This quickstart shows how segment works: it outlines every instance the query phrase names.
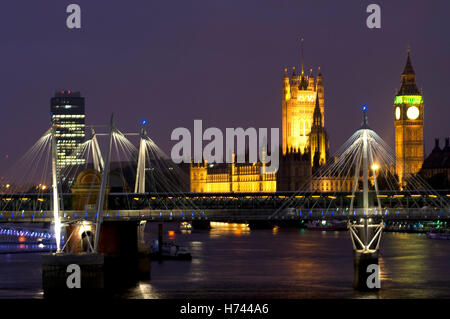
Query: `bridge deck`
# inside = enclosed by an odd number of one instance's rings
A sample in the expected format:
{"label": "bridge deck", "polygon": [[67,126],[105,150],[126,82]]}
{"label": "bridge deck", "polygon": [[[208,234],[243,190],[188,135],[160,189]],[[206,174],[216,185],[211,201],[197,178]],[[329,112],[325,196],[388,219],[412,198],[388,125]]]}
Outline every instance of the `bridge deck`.
{"label": "bridge deck", "polygon": [[[372,209],[368,212],[358,209],[351,212],[347,210],[325,210],[321,209],[299,210],[290,208],[277,212],[273,209],[219,209],[195,210],[197,211],[176,209],[170,210],[109,210],[103,213],[103,219],[112,221],[131,220],[164,221],[183,221],[200,220],[242,222],[269,220],[357,220],[362,219],[365,215],[375,220],[406,220],[415,221],[438,220],[450,220],[450,211],[438,209],[396,209],[379,211]],[[0,223],[17,222],[52,222],[53,218],[53,211],[12,211],[0,213]],[[65,211],[61,213],[62,222],[69,222],[79,220],[95,220],[98,214],[93,211]]]}

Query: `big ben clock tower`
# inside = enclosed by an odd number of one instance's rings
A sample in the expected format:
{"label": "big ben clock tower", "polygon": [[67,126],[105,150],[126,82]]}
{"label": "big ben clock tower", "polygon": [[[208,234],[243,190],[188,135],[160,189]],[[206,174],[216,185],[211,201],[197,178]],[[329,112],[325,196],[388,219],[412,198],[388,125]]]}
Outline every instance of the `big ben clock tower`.
{"label": "big ben clock tower", "polygon": [[411,63],[410,50],[408,49],[407,61],[402,76],[402,80],[401,87],[394,101],[395,146],[396,158],[396,169],[401,187],[405,186],[405,179],[412,174],[416,174],[421,168],[423,161],[423,136],[424,114],[424,107],[422,94],[418,89],[416,83],[416,78],[414,70]]}

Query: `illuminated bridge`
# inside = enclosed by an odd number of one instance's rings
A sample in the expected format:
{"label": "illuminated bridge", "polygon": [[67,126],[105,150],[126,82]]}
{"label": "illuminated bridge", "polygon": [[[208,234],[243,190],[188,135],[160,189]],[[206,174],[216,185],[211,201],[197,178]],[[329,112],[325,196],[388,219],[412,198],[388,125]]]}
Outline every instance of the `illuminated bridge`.
{"label": "illuminated bridge", "polygon": [[[396,180],[389,169],[393,159],[384,148],[385,144],[375,133],[368,128],[365,107],[362,126],[342,147],[342,152],[336,160],[319,172],[318,178],[353,179],[352,192],[313,192],[306,190],[295,192],[255,193],[186,193],[178,177],[172,175],[177,168],[167,165],[167,157],[147,135],[144,126],[141,130],[138,149],[115,127],[112,116],[108,128],[108,145],[105,158],[102,157],[96,134],[92,129],[92,137],[81,145],[79,152],[88,157],[92,154],[92,168],[84,167],[82,172],[77,172],[78,167],[74,165],[59,171],[57,164],[57,126],[50,128],[24,158],[34,155],[35,160],[27,164],[19,173],[29,184],[34,178],[24,168],[30,168],[42,178],[46,176],[52,180],[30,186],[13,178],[0,195],[0,223],[51,223],[56,245],[56,254],[48,255],[43,263],[43,278],[44,292],[49,292],[55,287],[66,288],[65,267],[67,263],[91,263],[86,258],[96,257],[96,269],[102,269],[106,258],[123,273],[150,273],[150,249],[145,243],[144,233],[146,222],[158,222],[158,240],[160,257],[163,252],[163,222],[192,221],[193,228],[208,228],[211,221],[223,222],[248,223],[250,227],[263,228],[279,225],[296,225],[313,220],[345,220],[351,236],[354,251],[356,287],[366,282],[367,273],[363,265],[378,264],[378,251],[383,228],[391,222],[445,222],[450,219],[450,191],[433,191],[419,179],[410,179],[408,185],[396,187]],[[129,174],[121,165],[119,171],[110,167],[113,150],[118,164],[123,157],[136,164],[131,169],[134,191],[125,183],[115,184]],[[383,191],[378,188],[378,179],[388,186],[391,191]],[[14,183],[30,190],[21,192],[13,190]],[[37,169],[36,164],[51,164],[51,169]],[[54,285],[56,278],[60,284]]]}
{"label": "illuminated bridge", "polygon": [[[450,197],[450,191],[443,191],[431,195],[427,192],[384,192],[380,191],[377,196],[373,191],[369,197],[373,200],[380,199],[381,209],[372,208],[367,211],[360,209],[349,210],[352,197],[351,193],[303,193],[297,196],[292,192],[262,193],[197,193],[173,194],[149,193],[143,194],[129,193],[131,194],[113,193],[109,194],[107,208],[102,214],[104,220],[116,221],[125,220],[170,221],[181,221],[200,220],[242,222],[269,220],[304,220],[333,219],[350,220],[360,218],[365,213],[375,219],[383,217],[384,220],[445,220],[450,218],[450,211],[427,206],[429,197],[439,196],[441,198]],[[52,199],[51,194],[23,194],[19,195],[4,195],[0,197],[2,208],[0,215],[0,222],[51,222],[53,218],[53,212],[51,206]],[[61,218],[64,223],[77,220],[94,220],[99,216],[95,210],[80,211],[71,209],[71,194],[62,194],[65,210],[61,212]],[[360,200],[356,194],[355,202]]]}

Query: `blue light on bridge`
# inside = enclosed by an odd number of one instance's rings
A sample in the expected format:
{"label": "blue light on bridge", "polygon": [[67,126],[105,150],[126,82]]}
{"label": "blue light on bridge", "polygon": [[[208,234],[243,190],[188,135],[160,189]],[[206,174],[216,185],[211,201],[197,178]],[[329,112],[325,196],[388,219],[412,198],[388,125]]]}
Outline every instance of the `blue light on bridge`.
{"label": "blue light on bridge", "polygon": [[192,212],[192,216],[194,216],[194,212]]}
{"label": "blue light on bridge", "polygon": [[299,212],[299,216],[303,215],[302,214],[301,209]]}
{"label": "blue light on bridge", "polygon": [[109,216],[109,212],[107,212],[106,215],[107,218]]}
{"label": "blue light on bridge", "polygon": [[96,212],[96,218],[98,218],[98,212]]}
{"label": "blue light on bridge", "polygon": [[203,216],[205,216],[205,212],[203,210],[202,215]]}
{"label": "blue light on bridge", "polygon": [[333,216],[334,215],[334,211],[333,210],[331,215]]}
{"label": "blue light on bridge", "polygon": [[11,214],[11,218],[15,217],[14,216],[12,212]]}
{"label": "blue light on bridge", "polygon": [[77,217],[77,213],[75,211],[74,216],[75,219]]}
{"label": "blue light on bridge", "polygon": [[160,217],[162,217],[162,212],[160,212]]}
{"label": "blue light on bridge", "polygon": [[147,120],[142,120],[142,125],[145,125],[147,122]]}
{"label": "blue light on bridge", "polygon": [[386,216],[390,213],[388,212],[390,211],[386,210]]}
{"label": "blue light on bridge", "polygon": [[312,216],[312,211],[310,211],[310,216]]}
{"label": "blue light on bridge", "polygon": [[396,214],[399,215],[399,211],[397,210]]}
{"label": "blue light on bridge", "polygon": [[375,216],[377,216],[377,210],[375,210]]}
{"label": "blue light on bridge", "polygon": [[87,211],[85,214],[85,218],[87,218]]}
{"label": "blue light on bridge", "polygon": [[181,217],[183,217],[183,212],[181,210]]}
{"label": "blue light on bridge", "polygon": [[342,214],[342,216],[345,216],[345,211],[343,211]]}
{"label": "blue light on bridge", "polygon": [[440,215],[443,215],[442,209],[440,212]]}
{"label": "blue light on bridge", "polygon": [[364,212],[364,216],[368,215],[367,214],[365,210]]}
{"label": "blue light on bridge", "polygon": [[43,217],[45,217],[45,213],[43,213]]}
{"label": "blue light on bridge", "polygon": [[173,214],[172,210],[170,213],[170,216],[174,215]]}
{"label": "blue light on bridge", "polygon": [[365,105],[363,105],[362,110],[365,111],[367,110],[367,106]]}
{"label": "blue light on bridge", "polygon": [[323,209],[321,212],[321,216],[323,216]]}
{"label": "blue light on bridge", "polygon": [[3,218],[3,213],[1,213],[0,216],[0,218]]}
{"label": "blue light on bridge", "polygon": [[117,217],[119,217],[119,211],[117,211]]}
{"label": "blue light on bridge", "polygon": [[355,210],[354,209],[353,216],[357,215],[356,214]]}

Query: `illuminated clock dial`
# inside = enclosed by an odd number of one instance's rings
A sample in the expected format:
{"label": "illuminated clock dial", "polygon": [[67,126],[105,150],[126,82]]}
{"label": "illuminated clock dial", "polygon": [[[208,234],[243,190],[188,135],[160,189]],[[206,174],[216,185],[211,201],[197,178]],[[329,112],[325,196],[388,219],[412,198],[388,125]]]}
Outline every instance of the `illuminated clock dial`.
{"label": "illuminated clock dial", "polygon": [[401,113],[400,108],[401,107],[396,107],[395,114],[396,119],[399,120],[400,118]]}
{"label": "illuminated clock dial", "polygon": [[408,119],[413,120],[417,119],[419,116],[419,110],[416,106],[412,106],[407,109],[407,115]]}

